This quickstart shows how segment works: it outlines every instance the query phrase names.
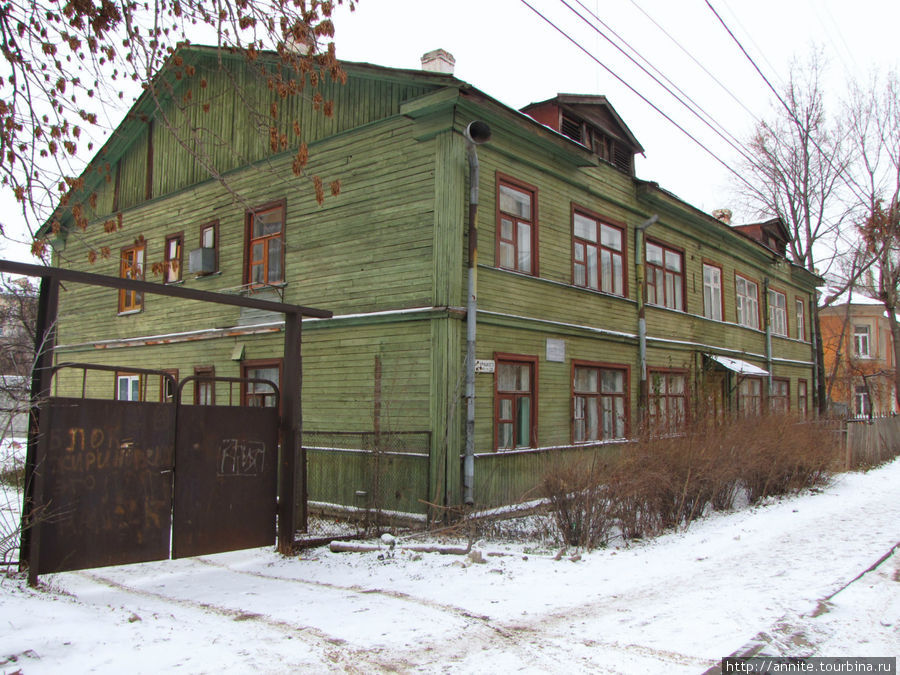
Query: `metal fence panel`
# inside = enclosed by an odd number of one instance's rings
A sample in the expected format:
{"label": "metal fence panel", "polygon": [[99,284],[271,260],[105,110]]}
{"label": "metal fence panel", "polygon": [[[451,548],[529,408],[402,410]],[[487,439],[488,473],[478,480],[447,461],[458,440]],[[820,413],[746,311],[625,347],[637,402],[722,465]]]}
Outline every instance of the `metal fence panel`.
{"label": "metal fence panel", "polygon": [[426,513],[428,504],[431,434],[426,431],[392,432],[344,432],[304,431],[303,445],[307,452],[309,483],[309,499],[313,501],[358,508],[371,512]]}

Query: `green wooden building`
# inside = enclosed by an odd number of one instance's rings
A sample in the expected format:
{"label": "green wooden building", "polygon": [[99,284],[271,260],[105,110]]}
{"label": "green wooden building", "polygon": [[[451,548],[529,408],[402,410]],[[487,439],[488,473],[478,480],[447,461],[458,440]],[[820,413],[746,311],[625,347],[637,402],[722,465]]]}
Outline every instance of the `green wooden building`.
{"label": "green wooden building", "polygon": [[[479,181],[473,466],[475,505],[492,506],[528,498],[547,465],[571,454],[621,452],[641,421],[669,429],[702,410],[787,410],[803,413],[812,408],[814,354],[810,336],[810,310],[817,278],[785,259],[786,231],[775,221],[741,229],[701,212],[655,184],[634,177],[634,155],[644,150],[604,96],[564,95],[515,111],[450,74],[343,63],[347,83],[321,82],[323,97],[334,101],[333,116],[318,114],[307,98],[288,99],[273,131],[247,111],[248,91],[263,108],[279,94],[252,80],[243,56],[225,56],[227,76],[214,49],[182,48],[163,78],[190,67],[191,76],[174,80],[170,101],[141,97],[85,175],[84,194],[95,193],[80,215],[84,230],[74,225],[70,210],[57,212],[59,227],[45,226],[58,265],[213,291],[243,293],[331,310],[334,318],[304,320],[302,408],[311,502],[424,514],[432,506],[453,506],[463,502],[462,472],[466,435],[469,166],[465,129],[476,119],[491,127],[491,139],[478,147]],[[280,316],[71,284],[61,294],[57,360],[119,365],[121,372],[92,375],[87,384],[90,395],[160,400],[172,395],[159,379],[129,373],[129,368],[166,369],[181,378],[194,375],[279,377],[283,332]],[[196,403],[268,404],[264,391],[204,381],[184,391]],[[340,182],[340,193],[319,203],[310,182],[294,177],[298,138],[309,144],[308,174]],[[81,375],[56,380],[60,393],[81,387]],[[168,130],[177,125],[196,141],[191,148]],[[271,133],[291,140],[273,151]],[[184,107],[184,88],[191,87],[192,107]],[[85,246],[101,253],[90,265]]]}

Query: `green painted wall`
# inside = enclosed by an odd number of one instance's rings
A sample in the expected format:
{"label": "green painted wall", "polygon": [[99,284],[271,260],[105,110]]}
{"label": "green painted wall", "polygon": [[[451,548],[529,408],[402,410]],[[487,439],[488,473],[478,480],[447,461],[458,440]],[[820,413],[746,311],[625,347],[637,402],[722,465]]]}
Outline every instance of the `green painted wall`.
{"label": "green painted wall", "polygon": [[[734,325],[734,272],[741,271],[761,283],[764,277],[787,295],[790,335],[795,335],[794,297],[810,299],[811,279],[713,221],[662,194],[653,194],[609,165],[591,166],[587,153],[490,102],[474,103],[456,88],[425,95],[436,86],[399,74],[379,79],[362,70],[335,92],[336,115],[328,121],[299,109],[304,138],[311,140],[309,173],[342,180],[341,194],[318,205],[308,181],[291,176],[292,150],[271,157],[233,101],[234,114],[213,116],[211,126],[229,135],[233,162],[259,161],[228,173],[227,188],[185,159],[154,124],[153,198],[144,202],[148,128],[137,134],[119,169],[122,230],[110,235],[72,233],[57,257],[59,264],[84,268],[85,244],[110,246],[113,255],[88,269],[118,276],[118,249],[144,237],[148,268],[162,260],[165,236],[183,232],[186,252],[199,246],[200,228],[214,219],[219,223],[220,273],[196,279],[185,272],[184,286],[217,291],[243,284],[246,209],[279,199],[287,204],[284,301],[332,310],[338,318],[303,322],[303,411],[306,430],[324,432],[416,431],[427,434],[429,455],[390,459],[394,481],[371,488],[371,455],[317,451],[310,459],[311,498],[360,505],[358,492],[380,491],[387,509],[424,511],[425,505],[460,501],[460,456],[464,443],[464,390],[468,174],[462,128],[480,115],[498,125],[492,142],[480,147],[478,359],[493,359],[497,352],[535,356],[538,360],[537,446],[544,451],[494,453],[494,374],[476,375],[476,499],[488,505],[531,495],[543,466],[564,454],[558,447],[571,444],[571,378],[574,359],[620,365],[628,369],[630,414],[636,416],[639,378],[634,228],[653,214],[661,216],[648,235],[685,251],[686,312],[647,307],[648,367],[686,368],[693,383],[701,377],[702,353],[722,353],[766,367],[764,332]],[[253,329],[271,332],[186,341],[186,330],[230,330],[251,320],[237,309],[148,296],[141,313],[117,317],[116,291],[69,285],[62,296],[58,358],[154,368],[177,368],[183,377],[197,366],[215,364],[217,375],[239,375],[239,362],[231,361],[236,345],[243,345],[246,360],[280,357],[283,335],[278,324]],[[626,227],[627,298],[616,297],[572,286],[572,205],[583,207]],[[540,278],[495,269],[495,197],[498,171],[536,187]],[[798,380],[806,379],[812,396],[811,344],[793,338],[773,337],[773,375],[790,379],[792,407],[796,406]],[[725,322],[702,318],[702,263],[707,259],[722,265]],[[110,340],[174,334],[178,343],[112,348]],[[565,341],[565,362],[546,361],[547,338]],[[88,383],[92,395],[110,395],[112,375]],[[622,444],[609,444],[588,452],[603,457],[621,450]],[[61,378],[60,392],[79,388],[79,378]],[[102,193],[97,212],[112,209],[111,192]],[[223,95],[223,85],[212,80],[204,96]],[[376,392],[376,358],[380,363],[380,399]]]}

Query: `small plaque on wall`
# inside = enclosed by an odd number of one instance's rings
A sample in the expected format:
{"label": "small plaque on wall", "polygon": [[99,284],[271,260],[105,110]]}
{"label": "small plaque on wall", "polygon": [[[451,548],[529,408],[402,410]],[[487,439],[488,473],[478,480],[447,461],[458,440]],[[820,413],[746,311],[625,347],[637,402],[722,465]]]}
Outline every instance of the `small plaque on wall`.
{"label": "small plaque on wall", "polygon": [[566,359],[566,344],[565,340],[548,338],[546,341],[546,360],[549,362],[559,362],[564,363]]}
{"label": "small plaque on wall", "polygon": [[475,373],[495,373],[495,361],[491,360],[475,359]]}

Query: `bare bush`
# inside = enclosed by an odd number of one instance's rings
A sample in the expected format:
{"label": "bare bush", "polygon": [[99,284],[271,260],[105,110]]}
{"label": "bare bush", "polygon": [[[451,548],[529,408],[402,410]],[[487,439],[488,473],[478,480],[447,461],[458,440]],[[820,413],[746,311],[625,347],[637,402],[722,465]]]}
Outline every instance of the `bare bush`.
{"label": "bare bush", "polygon": [[698,421],[680,433],[662,436],[645,433],[624,451],[619,459],[599,469],[580,462],[558,465],[544,476],[542,487],[563,539],[570,544],[589,548],[606,543],[616,531],[625,539],[655,536],[666,530],[687,526],[710,511],[734,508],[743,499],[752,504],[767,497],[789,494],[826,483],[836,468],[839,454],[834,434],[826,427],[787,415],[770,414],[762,418],[730,418],[726,420]]}
{"label": "bare bush", "polygon": [[549,503],[560,538],[568,545],[582,547],[590,549],[607,543],[613,531],[614,521],[614,504],[610,498],[608,482],[609,478],[608,466],[582,459],[560,464],[546,473],[541,482],[541,491]]}

